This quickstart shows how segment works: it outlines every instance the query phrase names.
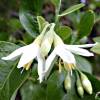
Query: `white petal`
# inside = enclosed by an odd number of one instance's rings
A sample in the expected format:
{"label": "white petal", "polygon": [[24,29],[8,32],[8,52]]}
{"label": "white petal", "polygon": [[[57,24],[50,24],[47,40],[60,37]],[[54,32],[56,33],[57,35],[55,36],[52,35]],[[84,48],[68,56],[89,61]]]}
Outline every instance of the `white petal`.
{"label": "white petal", "polygon": [[2,57],[3,60],[14,60],[15,58],[23,53],[24,49],[26,46],[19,48],[7,56],[6,57]]}
{"label": "white petal", "polygon": [[65,49],[63,45],[56,48],[56,54],[61,57],[62,60],[67,63],[71,63],[72,65],[72,63],[75,64],[75,59],[73,54],[69,51]]}
{"label": "white petal", "polygon": [[55,51],[53,51],[48,57],[46,60],[45,67],[45,78],[46,80],[49,75],[53,67],[54,62],[56,57]]}
{"label": "white petal", "polygon": [[86,56],[93,56],[93,53],[92,53],[85,49],[79,48],[77,47],[71,46],[65,49],[69,50],[74,53],[79,55]]}
{"label": "white petal", "polygon": [[40,56],[37,57],[38,63],[38,72],[40,84],[43,80],[44,78],[44,72],[45,68],[44,70],[45,64],[45,63],[44,59]]}
{"label": "white petal", "polygon": [[29,62],[34,59],[37,55],[39,51],[39,47],[38,46],[34,44],[35,45],[28,45],[23,52],[23,53],[18,64],[17,68],[21,68],[22,67]]}
{"label": "white petal", "polygon": [[75,46],[74,47],[87,48],[95,46],[97,43],[93,44],[89,44],[79,45],[65,45],[65,48],[67,46],[68,47],[73,46],[71,47]]}

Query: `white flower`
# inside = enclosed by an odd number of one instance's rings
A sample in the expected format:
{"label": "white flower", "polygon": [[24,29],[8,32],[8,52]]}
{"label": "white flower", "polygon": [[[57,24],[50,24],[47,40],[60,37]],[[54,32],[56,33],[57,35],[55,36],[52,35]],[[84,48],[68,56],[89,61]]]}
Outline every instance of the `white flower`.
{"label": "white flower", "polygon": [[28,65],[31,65],[32,61],[36,58],[38,62],[38,72],[40,83],[42,82],[43,78],[44,66],[44,62],[45,64],[43,57],[41,56],[40,49],[40,45],[43,38],[44,34],[46,30],[49,25],[45,26],[45,27],[42,32],[34,41],[34,42],[26,46],[24,46],[16,50],[6,57],[2,57],[3,60],[13,60],[17,57],[21,55],[21,57],[17,66],[17,68],[21,68],[22,67],[26,69],[27,70],[28,70],[30,66]]}
{"label": "white flower", "polygon": [[64,63],[68,64],[68,66],[73,68],[74,65],[76,65],[76,61],[74,56],[73,53],[78,55],[85,56],[90,57],[88,56],[93,56],[93,53],[92,53],[85,49],[82,48],[86,47],[85,48],[94,46],[96,44],[92,44],[80,45],[68,45],[64,44],[61,38],[55,33],[54,41],[55,45],[55,47],[51,54],[49,55],[46,61],[45,68],[45,78],[47,78],[53,66],[51,66],[52,63],[56,57],[57,56],[58,56],[62,59]]}

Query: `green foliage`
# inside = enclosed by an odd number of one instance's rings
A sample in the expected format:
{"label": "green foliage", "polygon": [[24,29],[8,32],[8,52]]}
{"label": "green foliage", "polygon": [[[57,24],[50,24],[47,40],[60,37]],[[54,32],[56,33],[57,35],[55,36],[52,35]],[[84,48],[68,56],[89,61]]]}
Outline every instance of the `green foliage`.
{"label": "green foliage", "polygon": [[77,67],[82,71],[90,73],[92,73],[92,67],[89,61],[84,58],[80,56],[76,56],[75,54],[76,63],[76,67]]}
{"label": "green foliage", "polygon": [[71,36],[72,32],[71,28],[67,26],[61,26],[58,28],[57,26],[56,30],[57,34],[64,40],[66,40]]}
{"label": "green foliage", "polygon": [[71,13],[83,7],[85,5],[82,3],[80,4],[78,4],[71,7],[64,11],[59,15],[57,16],[61,17]]}
{"label": "green foliage", "polygon": [[63,84],[66,74],[65,72],[59,73],[58,71],[54,71],[56,72],[53,72],[47,81],[41,84],[38,83],[30,80],[25,83],[22,87],[20,93],[21,91],[22,100],[26,100],[30,98],[30,100],[53,100],[55,97],[55,100],[89,100],[91,97],[91,100],[94,100],[95,98],[96,93],[99,92],[100,88],[100,81],[99,81],[91,75],[85,72],[85,73],[88,77],[92,84],[93,88],[93,90],[94,90],[92,95],[88,95],[85,91],[85,96],[84,94],[83,98],[81,98],[79,97],[77,92],[76,91],[76,86],[75,86],[76,84],[75,73],[71,76],[72,86],[71,90],[66,92],[65,90],[64,92]]}
{"label": "green foliage", "polygon": [[[29,1],[25,0],[22,0],[21,3],[21,5],[19,15],[20,21],[25,30],[33,37],[35,37],[39,34],[37,30],[36,15],[39,15],[41,11],[42,7],[42,3],[44,3],[39,1],[40,0],[33,0]],[[34,12],[34,16],[33,17],[32,12]]]}
{"label": "green foliage", "polygon": [[[14,61],[10,62],[6,61],[4,61],[0,59],[0,100],[9,100],[12,96],[21,86],[25,81],[26,80],[28,76],[27,72],[26,72],[21,75],[20,70],[17,69],[15,65],[16,65],[16,62]],[[8,54],[19,47],[19,46],[16,45],[12,43],[6,42],[0,42],[0,58],[7,55]]]}
{"label": "green foliage", "polygon": [[30,1],[26,0],[21,0],[21,4],[20,9],[23,10],[25,11],[23,12],[31,12],[35,14],[35,15],[39,15],[40,14],[42,9],[42,5],[44,0],[42,0],[42,2],[39,1],[41,0],[28,0]]}
{"label": "green foliage", "polygon": [[9,27],[10,25],[11,30],[9,31],[14,32],[18,30],[18,29],[22,28],[21,25],[20,21],[18,19],[12,18],[14,19],[10,19],[8,23]]}
{"label": "green foliage", "polygon": [[95,53],[100,54],[100,43],[97,44],[97,45],[91,48],[91,52],[92,51]]}
{"label": "green foliage", "polygon": [[[35,83],[31,81],[28,81],[23,86],[21,89],[22,100],[28,100],[30,98],[30,100],[46,100],[46,94],[45,94],[46,92],[45,92],[45,88],[41,85],[39,83]],[[30,97],[31,97],[31,98]]]}
{"label": "green foliage", "polygon": [[22,25],[25,29],[32,37],[36,37],[38,34],[36,30],[37,27],[36,26],[35,18],[30,14],[26,12],[25,13],[22,9],[19,14],[20,21]]}
{"label": "green foliage", "polygon": [[0,32],[0,40],[3,41],[8,39],[9,34],[6,32]]}
{"label": "green foliage", "polygon": [[80,39],[84,37],[84,36],[88,36],[90,33],[92,29],[94,22],[94,12],[90,10],[85,13],[84,14],[81,18],[79,25],[78,34],[78,39]]}

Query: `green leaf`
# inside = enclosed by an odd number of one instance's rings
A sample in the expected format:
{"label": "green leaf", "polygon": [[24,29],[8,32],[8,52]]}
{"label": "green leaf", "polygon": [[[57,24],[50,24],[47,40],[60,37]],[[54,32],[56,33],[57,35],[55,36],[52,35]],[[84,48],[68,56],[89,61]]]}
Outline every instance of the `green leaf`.
{"label": "green leaf", "polygon": [[30,100],[55,100],[53,99],[58,100],[95,100],[96,93],[97,94],[100,90],[100,81],[98,80],[93,76],[85,72],[84,75],[85,73],[91,82],[93,87],[93,93],[94,94],[90,95],[85,92],[84,96],[83,97],[82,99],[78,94],[76,90],[76,79],[74,71],[73,72],[73,73],[71,77],[72,86],[71,91],[67,91],[67,93],[64,89],[64,85],[63,83],[66,76],[66,72],[64,71],[63,70],[60,74],[58,71],[56,71],[52,73],[48,80],[42,83],[41,84],[35,81],[32,81],[30,77],[28,81],[26,81],[26,82],[22,87],[20,91],[22,98],[22,100],[28,100],[30,97]]}
{"label": "green leaf", "polygon": [[66,40],[71,36],[72,30],[70,27],[66,26],[61,26],[58,28],[56,28],[56,33],[64,40]]}
{"label": "green leaf", "polygon": [[38,34],[38,27],[36,19],[37,14],[38,15],[40,15],[42,8],[43,2],[44,0],[43,1],[37,0],[21,0],[21,4],[20,8],[19,17],[21,23],[24,28],[31,36],[35,38]]}
{"label": "green leaf", "polygon": [[65,77],[65,73],[60,73],[57,71],[55,71],[50,77],[47,81],[48,82],[44,82],[40,84],[41,83],[38,83],[35,81],[30,80],[25,83],[22,87],[20,93],[21,91],[22,100],[28,100],[30,97],[30,100],[53,100],[55,97],[55,100],[61,100],[61,98],[62,98],[64,94],[63,87],[63,82]]}
{"label": "green leaf", "polygon": [[64,94],[63,88],[63,84],[66,74],[64,71],[61,73],[60,73],[57,71],[55,71],[50,77],[48,80],[47,85],[47,100],[53,100],[53,99],[57,100],[61,100],[63,98]]}
{"label": "green leaf", "polygon": [[31,12],[35,15],[40,15],[42,8],[42,7],[44,0],[40,1],[41,0],[21,0],[21,4],[20,8],[26,12]]}
{"label": "green leaf", "polygon": [[78,39],[80,39],[84,37],[84,36],[88,36],[90,33],[94,24],[94,12],[90,10],[88,11],[82,16],[79,24],[78,35]]}
{"label": "green leaf", "polygon": [[64,11],[59,15],[57,16],[61,17],[71,13],[83,7],[84,6],[86,6],[82,3],[80,4],[78,4],[71,7]]}
{"label": "green leaf", "polygon": [[46,24],[48,24],[48,22],[41,16],[37,16],[37,19],[39,28],[39,32],[43,32],[42,31]]}
{"label": "green leaf", "polygon": [[95,42],[99,42],[100,44],[100,36],[98,37],[93,38],[93,39]]}
{"label": "green leaf", "polygon": [[76,56],[75,54],[76,63],[76,67],[77,67],[82,71],[90,73],[92,73],[92,67],[89,61],[84,58],[80,56]]}
{"label": "green leaf", "polygon": [[32,37],[36,37],[38,35],[37,32],[37,25],[35,19],[32,15],[28,13],[23,10],[21,10],[19,14],[19,18],[21,23],[24,28]]}
{"label": "green leaf", "polygon": [[100,43],[97,44],[97,45],[91,48],[91,52],[92,51],[95,53],[100,54]]}
{"label": "green leaf", "polygon": [[[16,65],[16,61],[4,61],[0,59],[0,100],[10,100],[10,99],[15,93],[26,79],[26,78],[28,74],[25,72],[22,74],[21,75],[20,70],[16,68],[15,63]],[[19,47],[19,46],[16,45],[12,43],[6,42],[0,42],[0,58],[6,56]]]}
{"label": "green leaf", "polygon": [[42,87],[44,86],[39,83],[34,83],[31,81],[27,81],[22,87],[20,91],[22,98],[22,100],[46,100],[46,94],[45,87]]}

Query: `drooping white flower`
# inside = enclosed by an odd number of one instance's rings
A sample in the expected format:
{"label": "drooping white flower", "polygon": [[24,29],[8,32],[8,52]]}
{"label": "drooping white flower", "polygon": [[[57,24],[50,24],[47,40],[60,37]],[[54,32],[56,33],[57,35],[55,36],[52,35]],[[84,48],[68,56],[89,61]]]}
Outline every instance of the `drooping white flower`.
{"label": "drooping white flower", "polygon": [[46,25],[42,32],[34,41],[34,42],[26,46],[24,46],[20,48],[19,48],[6,57],[2,57],[3,60],[12,60],[21,55],[21,57],[18,63],[17,68],[21,68],[22,67],[26,69],[27,71],[29,69],[32,62],[35,58],[37,59],[38,63],[38,73],[40,82],[42,82],[43,78],[44,66],[44,62],[45,64],[43,57],[41,55],[40,49],[40,45],[46,30],[49,25],[50,24]]}
{"label": "drooping white flower", "polygon": [[60,38],[55,32],[54,37],[55,35],[54,40],[55,47],[51,54],[49,55],[46,61],[45,68],[45,77],[47,78],[53,66],[51,66],[51,65],[54,60],[56,56],[58,56],[62,59],[64,63],[68,64],[68,65],[70,68],[71,70],[71,66],[73,70],[73,66],[77,65],[76,64],[76,61],[74,56],[73,53],[79,55],[89,57],[89,56],[93,56],[93,53],[92,53],[85,49],[82,48],[85,48],[95,46],[95,44],[91,44],[81,45],[68,45],[64,44],[61,38]]}

